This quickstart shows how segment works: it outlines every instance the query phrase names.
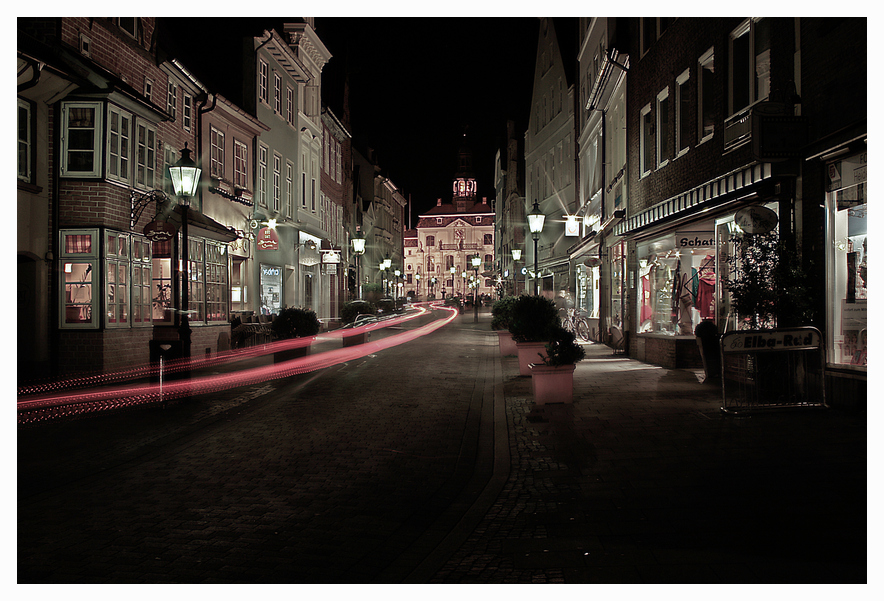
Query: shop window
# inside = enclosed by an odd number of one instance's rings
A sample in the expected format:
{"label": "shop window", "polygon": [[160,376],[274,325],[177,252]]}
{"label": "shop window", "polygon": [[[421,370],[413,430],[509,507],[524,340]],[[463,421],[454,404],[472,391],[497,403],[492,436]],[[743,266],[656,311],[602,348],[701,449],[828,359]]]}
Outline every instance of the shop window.
{"label": "shop window", "polygon": [[152,242],[151,253],[151,316],[153,323],[171,325],[173,321],[172,270],[172,240]]}
{"label": "shop window", "polygon": [[99,249],[98,230],[61,230],[60,235],[60,244],[61,298],[60,309],[61,313],[59,323],[61,328],[98,328],[97,296],[94,289],[98,272]]}
{"label": "shop window", "polygon": [[205,257],[206,265],[206,322],[223,322],[228,320],[227,282],[228,282],[226,245],[218,243],[207,241]]}
{"label": "shop window", "polygon": [[191,322],[200,322],[205,320],[205,275],[206,271],[204,251],[204,241],[200,239],[189,239],[188,267],[185,275],[188,288],[188,310],[190,314],[189,318]]}
{"label": "shop window", "polygon": [[829,331],[828,361],[839,365],[865,369],[867,362],[867,341],[868,269],[867,250],[868,211],[866,193],[866,175],[867,163],[866,152],[828,165],[827,224],[828,249],[826,258],[829,276],[828,297],[829,314],[827,319]]}
{"label": "shop window", "polygon": [[132,235],[131,251],[132,249],[131,268],[132,268],[130,281],[131,289],[131,321],[134,326],[145,325],[150,325],[152,321],[151,316],[151,287],[152,283],[151,266],[151,250],[149,240]]}
{"label": "shop window", "polygon": [[715,314],[715,234],[713,224],[699,224],[654,240],[639,244],[637,248],[638,266],[637,274],[638,312],[636,318],[638,333],[657,333],[669,335],[693,335],[694,329],[703,319],[713,319]]}
{"label": "shop window", "polygon": [[108,231],[105,236],[106,241],[105,250],[105,301],[106,325],[109,327],[129,325],[129,303],[130,239],[128,234]]}

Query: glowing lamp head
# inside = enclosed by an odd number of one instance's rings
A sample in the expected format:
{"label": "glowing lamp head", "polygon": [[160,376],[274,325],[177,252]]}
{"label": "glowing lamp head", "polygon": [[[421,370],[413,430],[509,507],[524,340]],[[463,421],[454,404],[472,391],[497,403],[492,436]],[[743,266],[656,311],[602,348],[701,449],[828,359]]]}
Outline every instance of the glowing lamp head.
{"label": "glowing lamp head", "polygon": [[175,195],[182,199],[182,203],[189,204],[189,198],[196,195],[198,187],[201,170],[191,158],[191,153],[185,142],[185,146],[181,151],[181,157],[176,163],[169,167],[170,175],[173,185]]}
{"label": "glowing lamp head", "polygon": [[389,269],[391,267],[392,261],[388,256],[387,258],[385,258],[383,262],[384,266],[385,269]]}
{"label": "glowing lamp head", "polygon": [[478,269],[481,263],[481,258],[478,256],[480,255],[476,255],[471,258],[471,262],[474,269]]}
{"label": "glowing lamp head", "polygon": [[512,249],[512,256],[514,261],[519,261],[521,258],[522,250],[520,249]]}
{"label": "glowing lamp head", "polygon": [[366,241],[364,237],[361,236],[361,232],[357,232],[355,236],[352,239],[353,247],[355,253],[359,254],[363,254],[365,250],[365,245]]}
{"label": "glowing lamp head", "polygon": [[537,235],[542,231],[545,219],[545,214],[541,212],[537,201],[535,201],[533,209],[527,216],[530,233]]}

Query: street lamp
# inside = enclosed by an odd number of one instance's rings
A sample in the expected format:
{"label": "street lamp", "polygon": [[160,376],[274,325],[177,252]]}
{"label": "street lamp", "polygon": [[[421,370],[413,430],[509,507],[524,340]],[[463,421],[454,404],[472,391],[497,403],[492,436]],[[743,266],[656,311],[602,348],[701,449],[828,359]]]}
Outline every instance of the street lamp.
{"label": "street lamp", "polygon": [[518,295],[518,272],[517,267],[515,263],[521,260],[522,249],[512,249],[511,251],[514,264],[513,272],[514,278],[514,295]]}
{"label": "street lamp", "polygon": [[470,259],[476,276],[476,281],[474,291],[474,323],[478,323],[478,288],[479,284],[478,275],[478,270],[481,263],[481,259],[478,253]]}
{"label": "street lamp", "polygon": [[454,296],[455,292],[455,288],[454,279],[456,271],[456,269],[453,265],[450,267],[450,271],[452,280],[452,294],[451,292],[452,297]]}
{"label": "street lamp", "polygon": [[386,297],[386,276],[385,272],[386,268],[386,261],[382,260],[379,265],[380,270],[382,278],[382,297]]}
{"label": "street lamp", "polygon": [[534,242],[534,294],[536,297],[539,293],[538,286],[538,241],[544,224],[545,214],[540,211],[537,200],[535,200],[533,210],[527,216],[529,229],[532,234]]}
{"label": "street lamp", "polygon": [[394,302],[394,308],[398,308],[399,286],[399,281],[401,274],[401,270],[397,268],[394,272],[395,277]]}
{"label": "street lamp", "polygon": [[416,282],[415,287],[415,301],[419,301],[420,299],[420,283],[421,275],[420,273],[416,273],[414,277]]}
{"label": "street lamp", "polygon": [[358,228],[352,240],[353,247],[356,258],[356,268],[357,290],[357,298],[362,299],[362,292],[361,281],[359,271],[359,256],[365,252],[365,247],[366,241],[361,232]]}
{"label": "street lamp", "polygon": [[182,209],[182,246],[181,256],[184,272],[184,279],[181,296],[181,315],[179,321],[179,338],[182,344],[182,354],[185,358],[190,356],[191,339],[191,330],[189,324],[189,294],[190,276],[188,232],[189,210],[191,198],[196,195],[198,189],[201,170],[191,158],[191,151],[186,146],[180,151],[181,157],[177,162],[169,167],[174,192]]}

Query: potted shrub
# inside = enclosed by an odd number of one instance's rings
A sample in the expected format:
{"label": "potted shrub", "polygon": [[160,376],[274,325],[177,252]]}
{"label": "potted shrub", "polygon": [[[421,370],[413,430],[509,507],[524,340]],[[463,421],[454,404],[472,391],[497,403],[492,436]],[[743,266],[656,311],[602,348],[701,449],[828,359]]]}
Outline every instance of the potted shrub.
{"label": "potted shrub", "polygon": [[[341,320],[345,327],[355,322],[360,315],[376,315],[376,308],[365,300],[356,300],[345,303],[341,309]],[[343,347],[351,346],[368,342],[370,338],[370,332],[362,332],[358,334],[347,336],[345,328],[343,338]]]}
{"label": "potted shrub", "polygon": [[514,296],[508,296],[495,301],[492,307],[492,315],[491,328],[497,332],[499,337],[500,356],[517,355],[517,350],[516,343],[509,330],[512,317],[512,309],[518,298]]}
{"label": "potted shrub", "polygon": [[557,326],[553,331],[549,342],[545,345],[546,355],[541,355],[542,362],[530,364],[532,383],[536,404],[542,404],[562,402],[570,404],[573,400],[573,376],[577,363],[585,357],[585,350],[577,343],[575,334]]}
{"label": "potted shrub", "polygon": [[[271,325],[271,329],[275,339],[282,340],[297,338],[313,338],[320,332],[320,323],[314,311],[310,309],[296,308],[284,308],[274,319]],[[282,350],[273,354],[275,362],[285,361],[294,358],[309,355],[309,344],[295,348]]]}
{"label": "potted shrub", "polygon": [[517,345],[520,376],[531,376],[529,364],[536,361],[548,342],[552,337],[554,329],[560,326],[558,312],[554,302],[542,296],[533,296],[523,295],[516,300],[512,307],[509,330]]}

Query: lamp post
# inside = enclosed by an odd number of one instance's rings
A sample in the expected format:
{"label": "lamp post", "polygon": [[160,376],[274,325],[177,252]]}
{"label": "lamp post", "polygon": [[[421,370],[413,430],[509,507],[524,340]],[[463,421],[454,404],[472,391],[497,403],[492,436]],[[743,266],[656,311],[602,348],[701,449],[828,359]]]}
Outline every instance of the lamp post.
{"label": "lamp post", "polygon": [[515,264],[521,259],[522,249],[511,249],[512,256],[514,263],[513,273],[514,277],[514,295],[518,295],[518,270]]}
{"label": "lamp post", "polygon": [[466,298],[467,294],[467,281],[466,283],[467,273],[465,269],[461,274],[462,278],[463,285],[462,289],[463,291],[463,295],[464,299]]}
{"label": "lamp post", "polygon": [[536,297],[539,293],[538,284],[538,242],[544,223],[545,217],[544,213],[540,211],[538,201],[535,200],[533,209],[527,216],[529,229],[532,234],[534,242],[534,294]]}
{"label": "lamp post", "polygon": [[174,192],[182,209],[182,246],[181,257],[183,264],[183,284],[181,294],[181,298],[179,326],[179,338],[182,344],[182,354],[185,358],[190,356],[191,341],[191,330],[189,324],[189,287],[190,281],[188,232],[189,210],[191,198],[196,195],[198,189],[201,170],[191,158],[191,151],[186,146],[180,151],[181,157],[177,162],[169,167]]}
{"label": "lamp post", "polygon": [[454,296],[455,292],[455,286],[454,281],[456,270],[456,269],[453,265],[450,267],[450,271],[452,280],[452,294],[450,295]]}
{"label": "lamp post", "polygon": [[436,277],[432,277],[430,281],[430,294],[435,300],[435,284],[436,286],[437,281]]}
{"label": "lamp post", "polygon": [[398,308],[399,286],[399,281],[401,274],[401,270],[397,269],[394,272],[395,277],[394,300],[394,309]]}
{"label": "lamp post", "polygon": [[416,273],[414,277],[416,282],[415,287],[415,301],[419,301],[420,299],[420,285],[421,275],[420,273]]}
{"label": "lamp post", "polygon": [[366,241],[358,227],[356,233],[352,239],[353,246],[356,259],[356,268],[357,290],[357,298],[362,299],[362,292],[361,281],[359,271],[359,256],[363,254],[365,250],[365,245]]}
{"label": "lamp post", "polygon": [[478,323],[478,286],[479,288],[478,270],[481,262],[481,258],[478,253],[470,259],[474,270],[476,279],[474,291],[474,323]]}
{"label": "lamp post", "polygon": [[379,265],[379,269],[381,273],[382,282],[381,280],[382,288],[382,297],[386,297],[386,281],[385,272],[386,266],[384,261],[381,261]]}

